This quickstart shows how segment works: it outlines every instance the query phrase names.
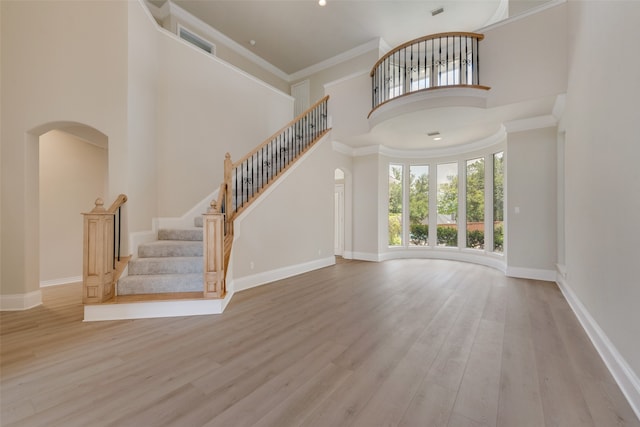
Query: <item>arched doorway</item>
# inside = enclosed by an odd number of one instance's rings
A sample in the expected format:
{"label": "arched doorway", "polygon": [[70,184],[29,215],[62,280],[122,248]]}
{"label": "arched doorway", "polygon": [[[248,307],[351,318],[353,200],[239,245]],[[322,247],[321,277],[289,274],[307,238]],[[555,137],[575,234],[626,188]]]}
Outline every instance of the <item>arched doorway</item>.
{"label": "arched doorway", "polygon": [[[12,177],[11,185],[3,185],[3,247],[12,249],[2,251],[3,264],[2,281],[3,297],[1,303],[1,310],[23,310],[42,304],[42,294],[40,288],[40,214],[40,137],[52,130],[57,130],[72,134],[78,138],[98,144],[102,143],[106,149],[108,142],[107,136],[93,127],[78,122],[58,121],[37,126],[24,133],[23,145],[15,150],[24,161],[13,165],[8,165],[7,176]],[[81,221],[80,213],[91,208],[93,200],[89,200],[87,206],[72,214]],[[73,189],[65,188],[64,192],[73,192]],[[4,228],[8,223],[12,226]],[[56,253],[64,252],[56,249]],[[76,180],[82,180],[81,176]],[[82,245],[81,240],[78,245]]]}
{"label": "arched doorway", "polygon": [[108,167],[107,136],[88,126],[76,124],[63,124],[40,135],[38,139],[39,215],[40,286],[48,286],[82,281],[82,218],[79,213],[88,211],[97,197],[105,198],[107,187]]}

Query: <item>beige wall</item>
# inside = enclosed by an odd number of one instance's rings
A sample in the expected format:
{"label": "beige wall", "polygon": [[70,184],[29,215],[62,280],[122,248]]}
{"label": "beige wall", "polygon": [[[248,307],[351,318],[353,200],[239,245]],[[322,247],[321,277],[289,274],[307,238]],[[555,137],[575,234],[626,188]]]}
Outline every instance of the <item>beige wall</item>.
{"label": "beige wall", "polygon": [[39,290],[39,241],[38,138],[42,133],[72,124],[91,127],[107,136],[109,163],[107,204],[122,192],[130,198],[124,210],[123,224],[128,232],[150,230],[152,217],[182,215],[221,183],[224,152],[228,150],[238,158],[292,118],[293,98],[217,59],[208,56],[157,27],[142,5],[136,1],[34,1],[24,2],[2,1],[1,6],[1,42],[2,232],[1,295],[25,295]]}
{"label": "beige wall", "polygon": [[54,130],[41,136],[39,142],[40,222],[40,282],[64,283],[68,279],[82,277],[83,218],[79,213],[90,211],[96,198],[104,198],[107,181],[107,151],[105,147],[98,146],[62,131]]}
{"label": "beige wall", "polygon": [[490,107],[508,104],[519,101],[557,95],[566,91],[567,83],[567,27],[566,4],[561,4],[547,10],[506,23],[493,26],[483,32],[485,36],[479,47],[480,59],[480,83],[491,87],[487,104]]}
{"label": "beige wall", "polygon": [[330,137],[325,137],[310,153],[297,163],[289,175],[268,191],[268,195],[262,198],[236,221],[234,231],[236,239],[233,248],[233,276],[234,280],[249,276],[307,263],[333,256],[334,246],[334,173],[336,162],[336,156],[331,147]]}
{"label": "beige wall", "polygon": [[342,141],[350,136],[363,134],[369,131],[369,123],[367,119],[367,115],[371,109],[371,78],[368,72],[364,72],[325,85],[325,93],[330,96],[329,103],[329,114],[332,120],[333,136],[335,140]]}
{"label": "beige wall", "polygon": [[507,265],[509,269],[530,269],[551,272],[555,272],[556,254],[556,144],[557,134],[556,127],[509,133],[507,139],[506,166],[506,193],[505,214],[507,219],[506,240]]}
{"label": "beige wall", "polygon": [[[310,103],[312,104],[326,95],[325,89],[325,85],[342,79],[351,75],[369,72],[379,57],[379,50],[375,49],[357,56],[348,60],[314,73],[309,76],[301,78],[291,82],[293,84],[309,79],[310,85]],[[370,98],[370,84],[369,86],[369,100]]]}
{"label": "beige wall", "polygon": [[378,253],[379,225],[379,212],[384,203],[384,186],[378,185],[380,181],[379,172],[379,155],[370,155],[353,158],[353,250],[355,258],[371,259],[371,257],[377,258]]}
{"label": "beige wall", "polygon": [[638,100],[640,96],[640,83],[637,72],[640,68],[640,58],[637,54],[637,38],[630,36],[637,33],[637,24],[640,17],[640,2],[569,2],[569,32],[570,36],[569,79],[565,122],[566,128],[565,169],[566,283],[636,375],[640,377],[640,292],[639,279],[640,229],[636,226],[640,209],[640,174],[637,169],[640,150],[638,134]]}
{"label": "beige wall", "polygon": [[235,68],[164,32],[157,32],[160,41],[161,57],[159,67],[158,101],[156,107],[158,117],[157,140],[157,155],[158,217],[181,216],[218,187],[222,181],[224,156],[228,151],[235,162],[291,120],[293,116],[293,98],[239,72]]}
{"label": "beige wall", "polygon": [[[109,163],[119,165],[126,158],[127,124],[127,3],[107,1],[78,2],[72,1],[34,1],[24,2],[2,1],[0,5],[2,12],[1,34],[2,52],[1,142],[2,146],[2,264],[1,295],[24,294],[39,290],[38,171],[38,138],[43,132],[60,127],[61,121],[81,123],[96,129],[109,137]],[[127,169],[109,173],[109,197],[126,191]]]}

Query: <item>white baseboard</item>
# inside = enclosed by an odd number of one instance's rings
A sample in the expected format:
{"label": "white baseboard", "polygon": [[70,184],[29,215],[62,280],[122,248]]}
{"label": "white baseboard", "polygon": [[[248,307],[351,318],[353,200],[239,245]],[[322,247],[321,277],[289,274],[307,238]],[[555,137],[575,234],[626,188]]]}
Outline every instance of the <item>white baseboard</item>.
{"label": "white baseboard", "polygon": [[262,285],[275,281],[284,279],[321,268],[333,265],[335,264],[335,256],[332,256],[308,262],[281,268],[248,276],[233,279],[232,287],[235,292],[248,289]]}
{"label": "white baseboard", "polygon": [[41,290],[38,290],[23,294],[16,294],[0,295],[0,311],[15,311],[26,310],[42,304],[42,294]]}
{"label": "white baseboard", "polygon": [[233,295],[230,291],[223,299],[210,299],[188,300],[136,302],[119,304],[88,304],[84,306],[84,321],[105,321],[133,319],[173,317],[219,314],[223,313]]}
{"label": "white baseboard", "polygon": [[456,248],[418,248],[394,250],[380,254],[378,258],[381,261],[396,259],[436,259],[458,261],[482,265],[496,269],[504,273],[505,271],[505,265],[504,258],[490,255],[483,252],[475,253],[470,250],[460,250]]}
{"label": "white baseboard", "polygon": [[45,287],[54,286],[73,283],[81,282],[83,280],[81,276],[72,276],[74,277],[70,277],[40,281],[40,288]]}
{"label": "white baseboard", "polygon": [[507,266],[505,274],[510,277],[538,280],[556,282],[556,271],[552,270],[535,269],[531,268],[517,267]]}
{"label": "white baseboard", "polygon": [[355,252],[351,252],[351,259],[366,261],[377,262],[383,261],[382,260],[379,254],[375,253]]}
{"label": "white baseboard", "polygon": [[640,418],[640,380],[637,375],[629,365],[591,315],[572,290],[562,275],[558,273],[556,281],[561,291],[602,359],[614,378],[639,420]]}
{"label": "white baseboard", "polygon": [[353,259],[354,257],[352,252],[350,251],[343,251],[343,254],[341,255],[343,259]]}

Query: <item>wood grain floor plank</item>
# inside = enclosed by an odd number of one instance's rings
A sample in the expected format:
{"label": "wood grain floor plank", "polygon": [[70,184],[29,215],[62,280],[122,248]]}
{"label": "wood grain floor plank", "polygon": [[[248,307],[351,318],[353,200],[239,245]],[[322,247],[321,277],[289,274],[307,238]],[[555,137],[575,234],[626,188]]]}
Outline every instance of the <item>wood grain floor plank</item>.
{"label": "wood grain floor plank", "polygon": [[639,422],[554,283],[508,278],[491,268],[449,261],[412,259],[376,263],[341,260],[335,265],[236,294],[223,315],[83,323],[80,283],[43,289],[44,305],[24,312],[0,312],[0,423],[3,427],[72,426],[255,426],[366,426],[625,426],[640,427]]}
{"label": "wood grain floor plank", "polygon": [[524,284],[514,280],[509,283],[507,288],[505,327],[503,343],[500,382],[500,393],[497,422],[499,427],[508,427],[516,425],[523,427],[536,427],[544,425],[544,414],[540,395],[537,369],[531,333],[531,326],[527,304],[527,293]]}

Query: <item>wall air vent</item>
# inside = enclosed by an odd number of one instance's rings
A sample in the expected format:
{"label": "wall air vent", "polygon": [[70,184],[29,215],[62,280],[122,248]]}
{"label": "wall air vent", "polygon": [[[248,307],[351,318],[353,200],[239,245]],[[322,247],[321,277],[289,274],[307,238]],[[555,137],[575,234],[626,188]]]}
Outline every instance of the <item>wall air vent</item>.
{"label": "wall air vent", "polygon": [[191,31],[180,25],[178,25],[178,34],[180,38],[215,56],[216,52],[216,48],[214,44],[197,35]]}
{"label": "wall air vent", "polygon": [[430,132],[426,134],[429,136],[439,136],[440,134],[440,132],[438,131],[433,131],[435,132]]}
{"label": "wall air vent", "polygon": [[431,15],[434,16],[438,15],[439,14],[444,12],[443,6],[439,8],[435,9],[431,11]]}

